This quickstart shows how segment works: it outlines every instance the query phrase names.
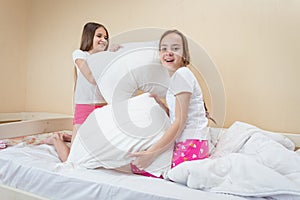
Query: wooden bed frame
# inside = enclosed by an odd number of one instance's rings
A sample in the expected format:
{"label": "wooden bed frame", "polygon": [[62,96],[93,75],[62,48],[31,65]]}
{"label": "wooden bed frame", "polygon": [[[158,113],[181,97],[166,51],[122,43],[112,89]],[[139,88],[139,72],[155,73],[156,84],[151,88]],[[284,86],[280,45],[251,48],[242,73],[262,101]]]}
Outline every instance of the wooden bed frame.
{"label": "wooden bed frame", "polygon": [[[0,114],[0,139],[7,138],[23,136],[56,131],[65,130],[72,130],[72,116],[68,115],[48,113],[31,113],[10,113]],[[0,189],[1,199],[28,200],[45,200],[46,198],[38,196],[34,194],[18,189],[8,186],[0,184]],[[298,149],[300,146],[300,134],[288,134],[284,134],[294,142]]]}
{"label": "wooden bed frame", "polygon": [[28,112],[24,112],[20,113],[0,113],[0,139],[16,137],[37,134],[41,133],[52,132],[62,130],[72,130],[72,123],[73,117],[69,115],[50,113]]}

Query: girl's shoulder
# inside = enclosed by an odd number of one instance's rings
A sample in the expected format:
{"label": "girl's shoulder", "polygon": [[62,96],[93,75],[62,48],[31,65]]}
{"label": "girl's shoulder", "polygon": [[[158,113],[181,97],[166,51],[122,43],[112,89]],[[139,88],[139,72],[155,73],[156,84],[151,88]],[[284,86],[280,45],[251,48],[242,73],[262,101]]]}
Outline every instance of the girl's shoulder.
{"label": "girl's shoulder", "polygon": [[87,51],[83,51],[79,49],[77,49],[73,51],[72,56],[74,60],[79,59],[86,59],[88,55],[90,55]]}
{"label": "girl's shoulder", "polygon": [[175,74],[184,76],[185,77],[194,77],[194,75],[192,71],[187,67],[183,66],[185,67],[181,67],[176,70]]}
{"label": "girl's shoulder", "polygon": [[172,82],[169,84],[178,84],[189,83],[189,85],[193,85],[198,82],[195,76],[191,70],[187,67],[179,67],[172,76],[170,80]]}

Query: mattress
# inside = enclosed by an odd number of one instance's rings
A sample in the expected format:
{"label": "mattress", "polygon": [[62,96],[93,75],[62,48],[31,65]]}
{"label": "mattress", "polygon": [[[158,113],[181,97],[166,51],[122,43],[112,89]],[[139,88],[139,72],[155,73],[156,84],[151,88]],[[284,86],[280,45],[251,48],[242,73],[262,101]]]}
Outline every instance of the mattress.
{"label": "mattress", "polygon": [[240,197],[223,194],[209,193],[204,191],[192,189],[180,184],[165,180],[118,172],[117,171],[101,169],[96,170],[76,169],[71,169],[60,162],[53,147],[48,145],[29,145],[25,143],[20,143],[16,145],[0,151],[0,183],[6,185],[23,190],[50,199],[63,199],[67,200],[82,199],[88,200],[89,199],[155,199],[204,199],[208,200],[233,199],[244,199]]}
{"label": "mattress", "polygon": [[[61,163],[53,146],[42,144],[42,140],[48,137],[55,131],[67,133],[71,133],[72,123],[72,118],[69,116],[62,116],[57,118],[44,118],[25,121],[29,123],[21,122],[14,122],[4,125],[0,125],[0,139],[4,141],[8,146],[8,148],[0,150],[0,189],[1,195],[0,199],[4,198],[9,199],[26,199],[30,200],[45,199],[76,199],[135,199],[203,199],[207,200],[246,199],[266,199],[258,197],[231,195],[227,193],[206,191],[198,189],[193,189],[184,185],[166,180],[123,173],[111,170],[100,169],[92,170],[77,168]],[[217,128],[211,128],[211,140],[216,142],[212,144],[215,145],[220,141],[220,136],[225,134],[225,129]],[[286,134],[299,147],[299,134]],[[283,195],[285,196],[275,195],[276,199],[292,199],[296,196]],[[6,139],[8,136],[15,138]],[[300,153],[299,149],[296,153]]]}

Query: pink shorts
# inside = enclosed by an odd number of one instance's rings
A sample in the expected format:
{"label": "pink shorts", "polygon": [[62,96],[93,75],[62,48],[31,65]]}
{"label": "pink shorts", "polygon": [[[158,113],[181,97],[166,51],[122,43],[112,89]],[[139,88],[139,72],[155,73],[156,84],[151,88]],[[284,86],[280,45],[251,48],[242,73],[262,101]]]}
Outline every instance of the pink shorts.
{"label": "pink shorts", "polygon": [[[205,140],[189,139],[183,142],[179,142],[175,144],[173,152],[173,156],[171,168],[172,168],[185,161],[199,160],[201,159],[208,158],[209,154],[208,140]],[[143,170],[138,169],[135,165],[131,164],[131,171],[136,174],[138,174],[144,176],[158,178],[163,178],[162,176],[158,177],[154,175]]]}
{"label": "pink shorts", "polygon": [[135,174],[137,174],[148,177],[159,178],[163,179],[163,178],[162,174],[160,177],[158,177],[150,173],[145,171],[146,170],[141,170],[134,165],[132,164],[130,164],[131,168],[131,171]]}
{"label": "pink shorts", "polygon": [[76,104],[75,107],[74,115],[73,124],[83,124],[84,122],[91,112],[95,110],[96,108],[100,108],[104,106],[105,105],[101,105],[85,104]]}
{"label": "pink shorts", "polygon": [[187,141],[181,142],[176,143],[174,149],[173,153],[172,166],[171,165],[172,168],[185,161],[199,160],[201,159],[208,158],[209,154],[209,152],[208,141],[206,140],[188,139]]}

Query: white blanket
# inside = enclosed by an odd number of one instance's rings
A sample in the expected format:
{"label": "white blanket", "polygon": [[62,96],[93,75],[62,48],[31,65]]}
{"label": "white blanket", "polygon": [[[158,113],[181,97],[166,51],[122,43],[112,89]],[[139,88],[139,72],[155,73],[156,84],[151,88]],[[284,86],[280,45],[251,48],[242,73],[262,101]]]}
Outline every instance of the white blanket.
{"label": "white blanket", "polygon": [[261,197],[270,196],[275,199],[300,199],[300,155],[293,151],[294,147],[294,143],[281,134],[265,131],[248,124],[240,122],[236,122],[226,131],[222,135],[214,153],[210,158],[202,160],[186,162],[181,164],[169,171],[168,176],[171,180],[188,186],[192,188],[221,193],[226,193],[244,196]]}

